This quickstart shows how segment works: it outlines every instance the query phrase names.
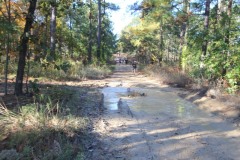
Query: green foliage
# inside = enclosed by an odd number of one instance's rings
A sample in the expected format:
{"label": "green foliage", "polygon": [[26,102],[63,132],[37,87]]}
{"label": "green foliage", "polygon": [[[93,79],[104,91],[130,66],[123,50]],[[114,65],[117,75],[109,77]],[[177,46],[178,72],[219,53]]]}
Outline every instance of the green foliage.
{"label": "green foliage", "polygon": [[[92,47],[92,59],[96,59],[97,44],[97,40],[95,36],[97,32],[97,20],[98,10],[96,1],[92,1],[91,6],[89,1],[84,1],[75,2],[66,0],[62,0],[54,2],[45,0],[42,0],[37,3],[36,13],[33,26],[31,29],[31,33],[28,33],[29,37],[28,51],[30,55],[30,62],[31,70],[30,76],[36,77],[41,76],[57,79],[66,79],[69,75],[71,73],[70,79],[79,79],[83,78],[77,73],[72,73],[73,68],[77,68],[76,66],[72,66],[70,60],[80,64],[78,68],[82,67],[83,62],[85,66],[88,56],[88,49]],[[25,14],[21,13],[27,13],[27,1],[11,1],[14,5],[11,6],[11,20],[9,24],[7,17],[7,10],[5,7],[7,2],[2,1],[0,9],[0,50],[1,48],[0,56],[5,55],[5,50],[7,35],[9,32],[10,36],[10,59],[12,64],[10,64],[9,73],[16,74],[16,62],[18,59],[19,45],[19,39],[21,39],[22,34],[25,23]],[[108,12],[105,12],[102,22],[102,41],[101,48],[102,52],[101,59],[99,64],[105,64],[110,59],[112,54],[116,51],[116,35],[113,34],[112,22],[110,20]],[[56,57],[50,56],[50,31],[51,5],[57,5],[56,51]],[[111,3],[103,3],[101,4],[107,8],[105,9],[117,10],[118,6]],[[4,75],[4,65],[2,62],[0,66],[1,75]],[[91,36],[89,35],[90,31],[89,29],[90,19],[92,23]],[[92,42],[90,46],[89,40]]]}
{"label": "green foliage", "polygon": [[228,63],[226,67],[228,68],[227,75],[226,73],[226,78],[228,81],[229,85],[228,90],[230,93],[234,93],[240,89],[239,85],[240,81],[240,67],[238,63],[240,62],[239,56],[237,56],[235,60],[237,61],[233,61],[230,63]]}
{"label": "green foliage", "polygon": [[36,79],[33,81],[30,80],[29,82],[30,92],[33,93],[39,93],[40,90],[38,84],[37,85],[38,80]]}
{"label": "green foliage", "polygon": [[[134,56],[144,63],[153,61],[153,63],[165,61],[165,64],[180,64],[180,68],[189,75],[197,80],[200,79],[213,83],[226,89],[232,93],[239,90],[239,70],[240,62],[239,58],[240,42],[239,38],[240,34],[239,25],[240,27],[239,16],[239,2],[233,1],[232,7],[228,1],[224,4],[225,10],[220,10],[217,4],[221,1],[211,1],[211,4],[208,30],[204,29],[204,16],[198,14],[205,12],[205,1],[204,2],[198,0],[193,2],[187,1],[182,1],[183,3],[173,0],[143,0],[140,4],[132,6],[132,9],[140,10],[140,16],[132,21],[123,31],[118,44],[120,50],[131,53],[135,53]],[[207,42],[207,53],[203,55],[203,47],[205,42]],[[186,28],[184,36],[183,28]]]}

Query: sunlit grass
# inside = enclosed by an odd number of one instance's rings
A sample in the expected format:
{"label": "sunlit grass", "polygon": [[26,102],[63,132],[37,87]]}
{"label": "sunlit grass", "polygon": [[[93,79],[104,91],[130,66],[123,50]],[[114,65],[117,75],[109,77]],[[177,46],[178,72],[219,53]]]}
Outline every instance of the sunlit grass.
{"label": "sunlit grass", "polygon": [[92,79],[100,79],[104,78],[113,72],[111,70],[109,67],[105,66],[98,66],[92,65],[88,66],[84,66],[80,63],[73,63],[68,69],[65,73],[63,70],[59,70],[55,69],[53,65],[51,65],[44,69],[39,70],[39,68],[40,66],[37,67],[37,65],[31,69],[30,74],[30,76],[37,78],[40,77],[43,79],[45,78],[49,79],[60,80],[73,80]]}
{"label": "sunlit grass", "polygon": [[[35,62],[31,61],[30,64],[29,74],[29,78],[37,78],[42,81],[47,80],[62,80],[60,81],[67,80],[73,80],[94,79],[101,79],[106,77],[112,73],[112,71],[111,66],[103,65],[100,66],[96,65],[90,65],[84,66],[81,62],[75,61],[68,59],[64,60],[60,60],[54,63],[49,63],[44,65],[39,62]],[[11,62],[11,66],[9,68],[9,74],[8,78],[14,81],[15,81],[15,76],[17,67],[17,63],[15,62]],[[0,79],[4,79],[4,65],[0,65]],[[69,64],[64,66],[62,64]]]}
{"label": "sunlit grass", "polygon": [[62,131],[68,134],[70,134],[76,131],[78,131],[82,128],[86,127],[86,121],[84,118],[76,117],[71,115],[63,116],[59,114],[55,114],[50,110],[46,108],[42,109],[39,109],[39,107],[36,103],[28,106],[22,106],[20,109],[19,113],[15,113],[9,110],[5,107],[2,105],[0,105],[0,115],[1,113],[0,120],[1,118],[0,126],[3,130],[5,134],[9,134],[14,133],[20,131],[36,130],[40,130],[43,128],[58,131]]}
{"label": "sunlit grass", "polygon": [[[62,99],[68,95],[65,94],[71,94],[65,90],[63,93],[55,92],[50,93],[49,98],[39,96],[35,103],[19,107],[18,111],[13,111],[8,109],[4,104],[0,104],[0,144],[4,144],[5,150],[0,151],[0,159],[3,158],[4,160],[4,155],[9,155],[9,153],[15,150],[18,157],[22,157],[24,159],[33,159],[34,157],[38,157],[41,159],[54,159],[58,157],[64,157],[67,159],[71,159],[75,157],[83,154],[82,148],[81,144],[78,144],[76,153],[74,152],[76,149],[73,144],[72,140],[76,140],[79,139],[78,135],[84,133],[88,124],[88,119],[75,114],[76,115],[71,114],[71,106],[61,105],[64,104],[60,101],[53,100],[52,101],[50,97],[54,97],[58,99]],[[57,146],[57,151],[59,152],[55,151]]]}
{"label": "sunlit grass", "polygon": [[144,67],[144,72],[151,76],[159,78],[164,84],[176,85],[177,86],[181,87],[185,87],[190,84],[192,83],[192,81],[189,76],[181,72],[180,71],[177,67],[162,67],[154,65],[155,66],[149,66],[145,68]]}

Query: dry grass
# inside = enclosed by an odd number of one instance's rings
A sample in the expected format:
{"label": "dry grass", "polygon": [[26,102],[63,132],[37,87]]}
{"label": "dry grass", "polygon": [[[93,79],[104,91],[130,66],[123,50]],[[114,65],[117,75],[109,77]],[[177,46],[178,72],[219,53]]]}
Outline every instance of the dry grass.
{"label": "dry grass", "polygon": [[149,66],[144,69],[144,72],[151,76],[159,78],[162,83],[172,85],[178,87],[187,87],[192,83],[192,79],[185,74],[181,72],[180,71],[177,67],[165,67],[155,66],[151,65],[153,66]]}
{"label": "dry grass", "polygon": [[41,64],[34,64],[30,71],[30,76],[32,77],[39,78],[39,77],[57,80],[62,80],[60,81],[67,80],[73,80],[92,79],[101,79],[107,76],[112,73],[111,69],[107,66],[97,66],[95,65],[85,66],[81,63],[77,62],[75,63],[72,62],[70,66],[66,72],[60,69],[61,70],[54,68],[54,65],[50,65],[48,66],[44,69],[39,65]]}
{"label": "dry grass", "polygon": [[36,104],[21,107],[19,113],[15,113],[9,110],[4,106],[1,103],[0,107],[0,111],[1,117],[0,115],[1,122],[0,120],[0,125],[2,132],[0,133],[4,133],[9,135],[13,133],[28,131],[33,130],[39,131],[43,129],[55,130],[56,131],[61,131],[69,135],[72,135],[75,131],[79,131],[82,128],[86,127],[86,120],[82,118],[78,117],[70,116],[62,116],[59,114],[54,115],[56,114],[51,113],[51,111],[46,108],[42,110],[39,110],[39,106]]}
{"label": "dry grass", "polygon": [[[36,157],[39,159],[56,159],[59,157],[65,157],[65,159],[72,159],[77,156],[82,155],[81,144],[76,147],[74,147],[71,139],[79,139],[78,135],[86,130],[88,123],[88,119],[78,116],[73,116],[71,113],[71,107],[63,106],[59,104],[61,102],[51,103],[54,101],[46,101],[46,103],[40,102],[39,101],[34,103],[27,105],[19,107],[18,111],[13,111],[8,109],[4,104],[0,104],[0,159],[4,159],[8,156],[14,151],[14,155],[21,159],[35,159]],[[67,95],[61,95],[64,97]],[[56,151],[56,145],[58,151]]]}

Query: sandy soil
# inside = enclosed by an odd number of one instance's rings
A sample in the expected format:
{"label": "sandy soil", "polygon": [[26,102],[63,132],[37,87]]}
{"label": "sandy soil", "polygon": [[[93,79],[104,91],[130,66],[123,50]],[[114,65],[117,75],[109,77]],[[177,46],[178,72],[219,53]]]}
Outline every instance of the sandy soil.
{"label": "sandy soil", "polygon": [[[100,92],[94,92],[88,95],[94,102],[92,106],[82,108],[83,115],[89,117],[91,121],[87,134],[83,136],[83,140],[86,150],[85,159],[102,160],[148,160],[146,159],[161,160],[193,159],[202,160],[225,160],[240,159],[240,150],[239,109],[236,103],[239,99],[233,96],[223,96],[220,98],[212,98],[211,92],[203,95],[197,91],[193,92],[185,89],[171,87],[163,84],[157,79],[146,76],[140,73],[134,74],[131,71],[131,66],[122,65],[118,65],[115,72],[111,77],[101,80],[90,80],[78,82],[60,82],[52,81],[47,84],[73,86],[83,86],[93,88],[97,88],[101,91],[106,88],[116,88],[125,89],[128,93],[128,89],[139,88],[145,89],[150,92],[143,96],[134,93],[129,97],[118,97],[117,102],[117,110],[110,110],[106,103],[103,106],[103,101],[106,101],[108,97]],[[135,104],[145,104],[141,110],[134,107],[129,101],[133,103],[139,101]],[[161,95],[157,97],[159,95],[149,94],[158,90]],[[186,112],[180,114],[183,109]]]}
{"label": "sandy soil", "polygon": [[[240,129],[231,123],[224,120],[220,115],[227,117],[229,116],[232,120],[237,118],[239,114],[235,108],[231,110],[227,109],[227,105],[221,101],[207,97],[200,97],[195,93],[185,90],[162,85],[158,80],[138,73],[135,76],[131,71],[130,66],[120,65],[112,76],[103,80],[80,82],[85,85],[95,85],[103,87],[117,87],[132,88],[136,87],[143,88],[148,88],[148,90],[159,90],[167,96],[164,100],[167,104],[172,104],[172,98],[175,98],[185,105],[190,105],[191,113],[180,116],[174,111],[174,107],[165,109],[169,111],[157,110],[150,114],[144,111],[137,110],[129,104],[127,100],[123,98],[119,99],[117,106],[118,110],[111,110],[106,105],[104,109],[97,117],[93,118],[93,127],[91,131],[92,141],[88,148],[89,153],[87,159],[109,160],[122,159],[130,160],[163,159],[169,160],[184,159],[200,159],[204,160],[211,159],[222,160],[239,159],[240,155]],[[146,100],[150,99],[152,95],[145,95]],[[189,101],[182,100],[181,96],[189,100]],[[168,100],[167,95],[173,96]],[[190,101],[198,105],[191,104]]]}

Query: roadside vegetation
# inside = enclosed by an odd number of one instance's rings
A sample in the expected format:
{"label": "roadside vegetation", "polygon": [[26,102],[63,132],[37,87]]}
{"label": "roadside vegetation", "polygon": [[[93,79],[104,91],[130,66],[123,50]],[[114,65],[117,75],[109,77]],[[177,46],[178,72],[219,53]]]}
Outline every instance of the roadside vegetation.
{"label": "roadside vegetation", "polygon": [[193,2],[187,0],[177,1],[173,0],[169,1],[161,0],[143,0],[142,2],[132,5],[131,9],[139,14],[122,32],[118,46],[125,52],[131,53],[140,63],[151,66],[146,69],[148,72],[162,78],[165,83],[188,87],[189,81],[199,85],[198,89],[204,87],[215,88],[220,87],[223,92],[231,94],[238,94],[240,87],[240,48],[239,15],[240,5],[239,1],[227,0],[212,1],[208,0],[202,1],[198,0]]}
{"label": "roadside vegetation", "polygon": [[73,97],[76,93],[72,90],[62,87],[49,86],[47,87],[42,87],[41,93],[35,94],[32,98],[32,102],[22,105],[20,100],[18,108],[14,107],[9,109],[4,103],[1,103],[0,108],[0,129],[1,127],[0,142],[1,146],[0,159],[71,159],[77,157],[81,158],[83,151],[81,144],[74,144],[73,142],[80,139],[79,134],[82,134],[87,126],[88,122],[86,118],[75,115],[73,111],[72,112],[74,106],[69,105],[68,101],[74,101]]}
{"label": "roadside vegetation", "polygon": [[171,86],[179,87],[188,88],[192,85],[193,81],[192,78],[185,74],[179,71],[178,67],[174,66],[176,67],[163,66],[151,65],[150,66],[146,66],[143,70],[147,75],[158,78],[164,84],[173,85]]}
{"label": "roadside vegetation", "polygon": [[13,160],[39,159],[43,160],[60,159],[64,160],[69,159],[82,159],[86,158],[85,151],[85,141],[89,135],[87,133],[90,127],[91,123],[86,112],[95,111],[100,107],[96,104],[101,104],[101,95],[94,87],[78,86],[74,85],[75,87],[59,85],[67,81],[78,82],[89,79],[101,79],[109,76],[114,68],[106,63],[111,61],[111,54],[116,51],[116,37],[112,31],[112,27],[107,10],[117,10],[118,8],[115,4],[95,1],[79,1],[33,0],[29,1],[19,0],[14,1],[10,0],[0,1],[0,95],[0,159]]}
{"label": "roadside vegetation", "polygon": [[[111,74],[113,69],[105,65],[101,66],[94,65],[84,66],[81,63],[66,65],[64,69],[58,69],[51,65],[43,68],[36,63],[32,62],[29,74],[29,78],[28,87],[24,86],[23,88],[26,93],[24,95],[18,96],[12,94],[14,85],[10,83],[8,84],[9,94],[0,98],[0,159],[13,160],[18,159],[22,160],[29,159],[47,159],[45,160],[56,159],[62,160],[69,159],[83,159],[86,157],[85,152],[84,140],[88,139],[87,132],[91,123],[88,116],[84,115],[84,110],[88,109],[96,111],[96,108],[90,107],[101,103],[101,98],[97,97],[101,95],[96,89],[82,86],[73,88],[69,86],[56,85],[56,84],[49,85],[48,83],[54,80],[62,82],[71,81],[77,82],[88,79],[101,79]],[[10,75],[14,78],[14,66],[10,71]]]}

